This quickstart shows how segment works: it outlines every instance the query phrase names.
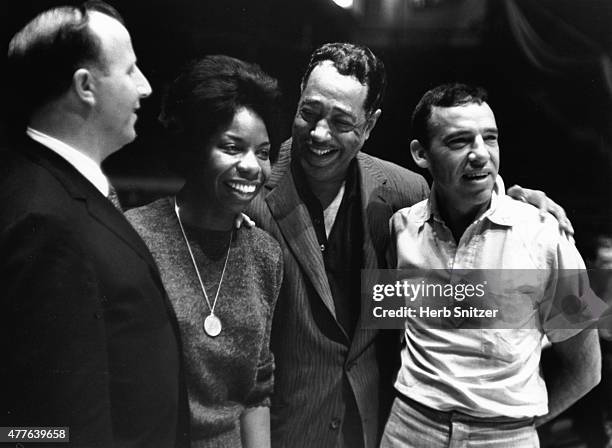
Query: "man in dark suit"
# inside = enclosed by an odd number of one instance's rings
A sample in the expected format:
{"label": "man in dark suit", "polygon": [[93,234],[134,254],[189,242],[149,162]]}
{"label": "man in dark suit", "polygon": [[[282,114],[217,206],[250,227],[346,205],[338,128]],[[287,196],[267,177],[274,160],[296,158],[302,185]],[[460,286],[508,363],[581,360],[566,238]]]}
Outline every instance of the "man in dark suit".
{"label": "man in dark suit", "polygon": [[99,166],[105,158],[136,138],[134,126],[140,101],[151,93],[151,87],[137,66],[129,35],[116,11],[102,2],[89,2],[80,7],[55,8],[40,14],[15,35],[9,46],[9,64],[14,90],[19,92],[27,124],[1,154],[0,167],[0,281],[4,292],[0,296],[0,375],[0,426],[69,427],[71,446],[169,447],[182,444],[180,423],[187,412],[180,373],[180,349],[175,323],[155,264],[147,248],[109,198],[111,187]]}
{"label": "man in dark suit", "polygon": [[[280,155],[264,191],[252,204],[247,214],[279,240],[284,253],[284,280],[274,317],[271,343],[275,358],[275,390],[272,399],[272,446],[277,447],[376,447],[393,398],[393,381],[399,362],[399,332],[365,329],[360,311],[360,269],[385,269],[385,253],[389,240],[389,220],[395,211],[419,202],[428,196],[429,189],[424,178],[408,170],[360,152],[380,116],[386,78],[383,63],[366,47],[345,43],[324,44],[313,52],[302,81],[300,98],[293,124],[292,138],[282,145]],[[565,221],[562,209],[538,192],[514,188],[515,196],[527,195],[531,202],[541,203]]]}

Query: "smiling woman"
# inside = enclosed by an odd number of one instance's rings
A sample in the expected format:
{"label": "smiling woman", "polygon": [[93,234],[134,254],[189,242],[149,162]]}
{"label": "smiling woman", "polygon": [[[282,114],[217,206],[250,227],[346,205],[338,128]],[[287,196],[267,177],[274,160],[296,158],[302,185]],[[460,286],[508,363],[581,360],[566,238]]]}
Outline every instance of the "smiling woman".
{"label": "smiling woman", "polygon": [[207,215],[211,227],[223,230],[231,226],[236,215],[244,210],[259,191],[271,171],[269,158],[271,146],[265,124],[255,111],[247,107],[242,107],[236,111],[230,124],[227,128],[213,136],[203,154],[204,162],[192,165],[192,179],[180,195],[182,199],[192,194],[199,196],[196,205],[206,204],[200,212]]}
{"label": "smiling woman", "polygon": [[189,66],[170,86],[164,101],[160,120],[172,137],[171,163],[185,177],[186,183],[176,197],[162,199],[126,214],[148,245],[158,264],[166,290],[178,319],[181,332],[191,419],[192,447],[269,447],[269,396],[272,390],[274,364],[269,344],[272,315],[282,279],[282,259],[278,244],[270,235],[256,228],[233,229],[234,220],[258,193],[270,174],[270,159],[276,155],[279,145],[276,120],[280,94],[276,82],[254,65],[226,56],[209,56]]}

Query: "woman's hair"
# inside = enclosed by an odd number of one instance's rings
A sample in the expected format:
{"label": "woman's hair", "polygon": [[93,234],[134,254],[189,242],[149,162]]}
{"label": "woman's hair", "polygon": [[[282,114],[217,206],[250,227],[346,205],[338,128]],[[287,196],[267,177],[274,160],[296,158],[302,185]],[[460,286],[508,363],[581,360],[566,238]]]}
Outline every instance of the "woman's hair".
{"label": "woman's hair", "polygon": [[281,94],[276,80],[264,73],[258,65],[249,63],[224,55],[214,55],[205,57],[189,64],[167,89],[163,101],[159,120],[175,141],[171,160],[173,167],[183,174],[189,171],[189,164],[200,157],[202,150],[214,135],[230,125],[237,110],[244,107],[252,110],[261,117],[266,127],[271,145],[270,158],[273,163],[276,159],[280,145],[279,122],[280,98]]}

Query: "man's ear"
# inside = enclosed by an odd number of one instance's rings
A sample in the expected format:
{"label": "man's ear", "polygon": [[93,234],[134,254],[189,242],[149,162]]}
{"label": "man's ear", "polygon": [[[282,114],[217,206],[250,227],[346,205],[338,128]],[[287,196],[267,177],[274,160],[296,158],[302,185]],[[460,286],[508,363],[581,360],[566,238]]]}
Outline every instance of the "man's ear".
{"label": "man's ear", "polygon": [[92,73],[88,69],[80,68],[74,72],[72,80],[72,87],[77,96],[84,102],[92,106],[96,103],[95,86],[95,81]]}
{"label": "man's ear", "polygon": [[421,168],[429,168],[430,164],[427,155],[427,151],[419,141],[415,139],[411,141],[410,145],[410,149],[413,159],[417,165]]}
{"label": "man's ear", "polygon": [[364,133],[365,140],[367,140],[376,123],[378,119],[382,113],[382,109],[378,109],[372,113],[367,121]]}

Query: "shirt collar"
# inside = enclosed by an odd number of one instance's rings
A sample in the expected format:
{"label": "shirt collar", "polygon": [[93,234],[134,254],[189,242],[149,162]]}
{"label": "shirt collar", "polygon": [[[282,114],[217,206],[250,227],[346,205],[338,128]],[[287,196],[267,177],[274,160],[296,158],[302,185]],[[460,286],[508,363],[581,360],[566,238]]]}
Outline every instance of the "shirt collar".
{"label": "shirt collar", "polygon": [[[298,159],[299,158],[292,158],[290,167],[296,188],[297,191],[301,198],[308,207],[312,206],[314,204],[318,204],[318,207],[321,208],[320,202],[312,192],[309,186],[303,169]],[[343,198],[346,197],[353,200],[359,193],[359,167],[356,157],[350,162],[344,182],[345,189]]]}
{"label": "shirt collar", "polygon": [[[505,186],[502,177],[498,174],[493,189],[490,206],[476,221],[487,219],[496,224],[506,226],[513,226],[513,218],[511,212],[508,207],[504,206],[507,202],[508,198],[505,192]],[[444,223],[444,221],[439,213],[439,209],[436,198],[436,185],[434,181],[426,207],[422,207],[415,210],[414,220],[420,226],[431,219]]]}
{"label": "shirt collar", "polygon": [[102,171],[100,167],[94,160],[75,148],[59,140],[33,128],[27,126],[26,134],[31,138],[56,153],[70,164],[102,193],[107,198],[109,194],[109,181]]}

